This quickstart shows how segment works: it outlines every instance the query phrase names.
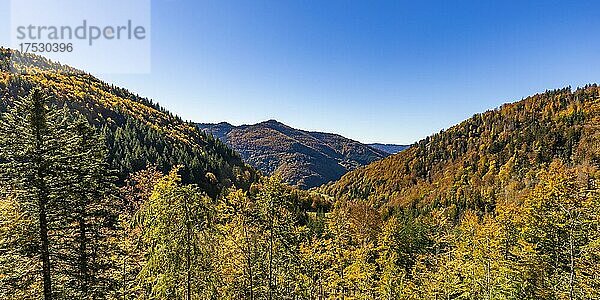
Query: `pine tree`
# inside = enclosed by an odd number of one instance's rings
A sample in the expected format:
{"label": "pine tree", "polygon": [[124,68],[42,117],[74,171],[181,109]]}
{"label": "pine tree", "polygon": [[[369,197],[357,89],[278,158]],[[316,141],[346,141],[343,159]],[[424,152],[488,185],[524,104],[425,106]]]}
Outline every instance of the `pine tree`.
{"label": "pine tree", "polygon": [[297,230],[300,218],[300,214],[299,201],[293,197],[288,188],[283,184],[278,177],[264,179],[260,187],[260,191],[256,196],[256,201],[263,226],[263,231],[267,242],[268,256],[268,299],[274,299],[287,298],[291,292],[298,289],[297,283],[300,272],[299,243],[299,237],[300,231]]}
{"label": "pine tree", "polygon": [[256,202],[243,191],[237,190],[229,193],[221,211],[222,227],[220,231],[224,233],[222,245],[223,279],[224,283],[222,292],[225,298],[254,300],[263,298],[260,292],[267,289],[266,263],[268,250],[261,231],[261,221],[256,206]]}
{"label": "pine tree", "polygon": [[75,289],[77,298],[86,299],[104,298],[114,286],[114,281],[111,277],[111,272],[115,267],[109,259],[116,250],[116,246],[112,241],[117,229],[117,217],[118,191],[115,184],[116,177],[111,172],[106,160],[107,152],[104,141],[81,115],[78,120],[73,124],[73,130],[77,139],[72,156],[77,162],[64,172],[72,172],[68,186],[69,195],[72,199],[70,207],[65,207],[64,211],[71,212],[63,219],[71,219],[75,225],[72,252],[75,264],[71,274],[66,274],[76,279]]}
{"label": "pine tree", "polygon": [[402,232],[401,224],[396,217],[392,217],[384,224],[379,241],[379,245],[377,250],[379,255],[377,262],[378,266],[381,271],[377,288],[379,296],[383,299],[391,300],[405,297],[404,292],[404,287],[408,278],[407,273],[400,263],[401,257],[399,252],[400,243],[399,236]]}
{"label": "pine tree", "polygon": [[[14,195],[14,205],[8,205],[16,210],[9,217],[19,216],[16,221],[33,225],[15,233],[22,242],[12,245],[13,252],[29,258],[32,264],[41,264],[41,279],[44,299],[61,298],[95,299],[104,297],[112,287],[109,274],[112,267],[109,259],[113,252],[109,239],[113,232],[116,218],[113,204],[116,191],[106,160],[106,152],[104,142],[82,116],[70,112],[65,108],[59,108],[52,104],[51,98],[35,88],[26,99],[19,98],[0,119],[2,145],[0,149],[1,177],[8,195]],[[23,279],[32,275],[22,274]],[[36,232],[32,232],[31,228],[37,228]]]}
{"label": "pine tree", "polygon": [[37,88],[29,93],[28,97],[17,99],[0,120],[0,170],[2,183],[16,195],[19,205],[30,220],[37,232],[26,231],[21,233],[31,237],[22,245],[23,255],[32,257],[41,264],[40,273],[43,284],[43,298],[47,300],[52,299],[55,295],[53,283],[53,266],[60,258],[56,257],[53,252],[57,247],[53,247],[56,241],[53,235],[56,224],[60,217],[60,203],[63,199],[64,179],[58,171],[69,159],[68,149],[74,144],[75,136],[68,130],[69,118],[67,110],[56,108],[50,104],[50,97]]}

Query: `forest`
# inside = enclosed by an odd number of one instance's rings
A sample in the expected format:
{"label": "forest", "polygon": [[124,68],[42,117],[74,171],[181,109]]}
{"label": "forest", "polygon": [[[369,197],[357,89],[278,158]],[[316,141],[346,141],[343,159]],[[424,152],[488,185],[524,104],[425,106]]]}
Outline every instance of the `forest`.
{"label": "forest", "polygon": [[4,48],[0,86],[0,299],[487,299],[600,299],[600,191],[598,187],[600,160],[600,89],[596,85],[548,91],[473,117],[464,122],[417,143],[405,151],[346,174],[340,180],[309,191],[300,190],[252,170],[228,147],[148,100],[103,83],[87,74],[68,75],[53,71],[66,67],[48,63],[49,72],[27,66],[26,61],[40,59],[32,56],[20,57],[22,74],[8,72],[9,56],[18,55]]}

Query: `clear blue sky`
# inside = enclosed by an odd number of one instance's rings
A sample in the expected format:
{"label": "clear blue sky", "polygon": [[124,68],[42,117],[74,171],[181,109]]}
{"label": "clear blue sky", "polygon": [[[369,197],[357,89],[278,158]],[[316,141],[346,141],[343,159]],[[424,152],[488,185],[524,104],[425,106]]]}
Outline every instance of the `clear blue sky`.
{"label": "clear blue sky", "polygon": [[[411,143],[480,112],[537,92],[569,85],[577,86],[600,81],[600,7],[596,1],[296,1],[152,0],[152,73],[147,75],[104,75],[100,77],[157,101],[183,118],[200,122],[228,121],[234,124],[253,123],[269,119],[276,119],[298,128],[338,133],[363,142]],[[0,0],[0,19],[5,15],[9,0]]]}

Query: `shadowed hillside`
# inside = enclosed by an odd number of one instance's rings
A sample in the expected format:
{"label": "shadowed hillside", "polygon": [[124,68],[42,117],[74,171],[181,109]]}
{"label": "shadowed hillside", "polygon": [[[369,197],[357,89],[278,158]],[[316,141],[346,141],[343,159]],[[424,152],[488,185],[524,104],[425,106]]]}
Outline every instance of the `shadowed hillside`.
{"label": "shadowed hillside", "polygon": [[284,181],[302,188],[311,188],[339,178],[348,171],[385,157],[389,154],[335,134],[311,132],[295,129],[274,120],[264,122],[253,125],[234,126],[228,123],[210,124],[199,124],[198,126],[205,131],[210,133],[230,146],[242,156],[246,162],[268,175],[278,174]]}

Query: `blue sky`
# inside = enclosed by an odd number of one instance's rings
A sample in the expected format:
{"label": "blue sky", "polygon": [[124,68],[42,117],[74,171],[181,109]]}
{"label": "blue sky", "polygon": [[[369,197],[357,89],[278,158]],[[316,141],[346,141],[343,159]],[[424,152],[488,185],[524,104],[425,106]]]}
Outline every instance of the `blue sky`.
{"label": "blue sky", "polygon": [[[411,143],[481,112],[544,90],[600,82],[600,6],[592,1],[296,1],[152,0],[152,73],[140,75],[100,75],[101,78],[153,99],[185,119],[203,122],[254,123],[275,118],[297,128],[333,132],[364,142]],[[0,0],[0,21],[5,19],[9,0]],[[0,29],[0,36],[6,36],[6,25]]]}

